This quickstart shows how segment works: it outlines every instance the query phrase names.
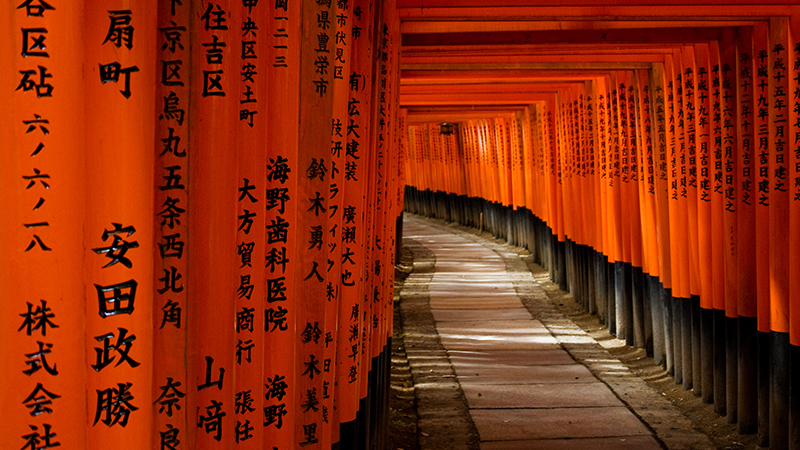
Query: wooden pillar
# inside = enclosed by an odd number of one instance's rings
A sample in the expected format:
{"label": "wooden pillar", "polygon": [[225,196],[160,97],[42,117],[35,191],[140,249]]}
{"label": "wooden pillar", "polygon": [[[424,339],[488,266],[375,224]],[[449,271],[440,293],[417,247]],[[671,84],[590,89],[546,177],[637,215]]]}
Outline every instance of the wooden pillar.
{"label": "wooden pillar", "polygon": [[[797,449],[800,442],[800,304],[798,297],[800,293],[800,236],[797,227],[800,223],[800,142],[798,138],[800,131],[800,97],[793,97],[789,123],[791,131],[787,140],[789,159],[789,182],[790,188],[789,224],[790,234],[789,238],[790,292],[789,316],[791,381],[790,389],[789,432],[790,449]],[[789,61],[800,61],[800,18],[793,16],[790,20],[789,40],[790,44],[789,53]],[[796,92],[800,85],[800,67],[794,64],[789,64],[789,92]]]}
{"label": "wooden pillar", "polygon": [[278,0],[274,5],[267,5],[270,10],[267,14],[266,29],[272,45],[268,48],[265,69],[267,77],[266,115],[270,120],[267,128],[266,153],[265,225],[266,229],[265,306],[263,311],[265,339],[263,410],[264,443],[268,446],[290,448],[295,445],[296,406],[298,352],[295,347],[299,325],[299,294],[296,288],[296,278],[301,276],[301,264],[292,253],[294,249],[305,244],[308,234],[302,234],[295,217],[307,207],[297,186],[304,172],[298,163],[300,91],[301,4]]}
{"label": "wooden pillar", "polygon": [[769,339],[770,327],[769,264],[770,241],[769,236],[769,160],[768,156],[770,136],[768,119],[769,115],[769,42],[768,27],[762,23],[754,25],[753,41],[754,49],[754,96],[756,104],[754,108],[754,129],[755,135],[754,162],[755,239],[756,283],[758,322],[758,424],[759,446],[769,446],[770,389],[769,389],[771,350]]}
{"label": "wooden pillar", "polygon": [[[190,4],[180,5],[160,0],[158,8],[156,107],[154,117],[156,128],[153,150],[155,156],[154,187],[155,236],[153,280],[154,284],[153,325],[154,356],[153,363],[153,409],[156,445],[165,446],[177,444],[193,445],[197,430],[195,413],[188,407],[187,394],[195,385],[189,373],[191,363],[187,357],[189,341],[188,320],[194,313],[190,302],[188,250],[190,205],[189,200],[189,181],[190,119],[191,85]],[[170,240],[175,243],[174,249],[165,243]],[[184,246],[181,252],[177,242],[182,242]],[[162,253],[159,243],[165,247]]]}
{"label": "wooden pillar", "polygon": [[350,104],[350,88],[349,84],[353,45],[352,40],[353,18],[348,4],[337,3],[335,10],[335,24],[332,16],[331,25],[335,42],[334,54],[327,57],[329,65],[317,69],[324,74],[329,71],[333,74],[331,85],[333,97],[329,162],[330,176],[326,172],[321,173],[328,183],[328,207],[329,213],[323,232],[326,236],[327,270],[325,277],[325,309],[323,375],[322,390],[319,395],[322,423],[322,448],[330,448],[332,444],[339,441],[340,421],[336,406],[339,401],[335,393],[337,381],[337,348],[339,341],[346,336],[346,329],[340,323],[340,308],[342,293],[342,251],[344,244],[345,225],[343,219],[344,215],[345,197],[344,173],[346,154],[354,152],[358,155],[359,149],[343,139],[342,125],[347,124],[350,114],[359,114],[359,104]]}
{"label": "wooden pillar", "polygon": [[152,182],[155,103],[155,63],[151,53],[156,37],[156,3],[152,0],[130,3],[87,5],[85,9],[85,73],[84,82],[86,123],[96,125],[86,136],[86,213],[84,243],[85,247],[87,396],[88,410],[88,448],[107,448],[125,440],[133,448],[154,446],[152,393],[153,330],[151,326],[153,310],[153,260],[154,234],[152,214],[154,188]]}
{"label": "wooden pillar", "polygon": [[735,152],[739,147],[737,139],[736,86],[739,85],[736,70],[736,32],[732,29],[723,32],[720,42],[720,65],[722,128],[719,162],[715,162],[715,193],[720,205],[714,208],[713,226],[725,230],[714,243],[716,245],[714,253],[714,290],[715,302],[719,301],[724,313],[726,364],[725,373],[726,391],[726,412],[729,423],[737,423],[738,391],[738,298],[735,292],[735,274],[737,263],[737,257],[735,192],[736,170]]}
{"label": "wooden pillar", "polygon": [[684,374],[683,368],[684,364],[682,339],[683,331],[683,300],[688,296],[688,280],[685,271],[680,269],[687,266],[684,244],[686,239],[683,231],[684,217],[679,206],[679,190],[681,166],[679,156],[680,136],[681,132],[678,126],[679,111],[677,89],[678,80],[675,73],[680,70],[680,64],[676,64],[674,55],[666,54],[665,59],[665,80],[667,100],[667,149],[669,196],[668,206],[670,255],[672,289],[671,296],[673,332],[674,375],[676,384],[683,384]]}
{"label": "wooden pillar", "polygon": [[[341,260],[341,302],[339,310],[340,336],[337,355],[337,374],[336,401],[341,429],[341,447],[357,448],[357,414],[359,407],[362,377],[361,352],[364,321],[361,309],[366,289],[365,284],[367,239],[366,204],[364,192],[367,186],[368,172],[368,163],[371,153],[369,142],[370,117],[372,109],[371,88],[373,84],[373,38],[368,32],[374,16],[368,1],[357,1],[352,4],[353,30],[360,30],[352,36],[351,69],[348,75],[348,114],[340,127],[337,121],[332,137],[333,148],[337,148],[339,140],[345,152],[341,169],[344,189],[344,205],[340,247],[337,251]],[[420,158],[424,158],[422,142],[418,141],[415,150]],[[421,191],[426,187],[424,179],[420,178],[417,188]],[[340,255],[354,253],[346,261]],[[357,133],[347,132],[349,124]],[[417,166],[420,174],[423,168]],[[417,164],[424,163],[416,159]],[[350,155],[346,150],[351,148]]]}
{"label": "wooden pillar", "polygon": [[751,433],[756,431],[758,418],[758,400],[757,365],[758,357],[757,290],[756,257],[755,209],[756,209],[754,174],[755,149],[758,144],[754,119],[754,112],[757,92],[754,83],[753,52],[753,34],[751,28],[740,28],[737,37],[737,77],[739,81],[737,91],[738,116],[737,125],[737,141],[740,145],[740,149],[737,153],[737,244],[737,279],[736,290],[738,297],[738,366],[739,370],[738,385],[738,432]]}
{"label": "wooden pillar", "polygon": [[[192,135],[188,173],[189,201],[189,238],[186,247],[189,260],[189,287],[195,314],[188,316],[192,381],[188,387],[188,410],[196,412],[196,448],[233,448],[235,440],[235,377],[238,358],[247,357],[246,343],[239,344],[235,327],[226,324],[235,324],[237,291],[242,279],[238,276],[237,229],[246,230],[252,217],[238,214],[238,189],[241,185],[238,175],[238,128],[240,120],[240,68],[239,52],[234,52],[240,41],[239,25],[242,21],[242,4],[234,1],[193,3],[191,44],[192,52],[191,67],[193,72],[190,104],[192,121],[197,125]],[[169,240],[162,243],[166,253]]]}
{"label": "wooden pillar", "polygon": [[660,289],[659,296],[661,301],[664,332],[664,362],[668,373],[674,373],[673,335],[671,298],[672,286],[672,279],[669,224],[669,196],[670,190],[669,179],[668,140],[669,120],[668,115],[669,107],[666,81],[663,64],[655,64],[653,68],[650,82],[653,87],[654,99],[653,112],[655,118],[654,141],[655,193],[656,232],[658,241],[658,258]]}
{"label": "wooden pillar", "polygon": [[[716,117],[721,116],[718,98],[712,98],[712,92],[719,93],[718,89],[712,86],[712,68],[714,64],[709,62],[709,45],[696,46],[696,66],[694,77],[696,92],[695,126],[697,130],[695,147],[697,160],[694,168],[697,172],[697,220],[699,252],[700,300],[700,315],[701,333],[699,337],[701,341],[701,362],[697,370],[701,375],[702,385],[696,386],[705,403],[711,403],[714,398],[714,334],[714,298],[713,272],[722,261],[721,256],[716,253],[714,245],[719,239],[714,238],[713,228],[714,213],[721,205],[719,201],[720,197],[714,190],[713,176],[718,146],[714,141],[721,130],[717,128]],[[716,56],[717,52],[713,49],[710,53]],[[712,258],[718,256],[719,261]],[[712,121],[715,125],[712,131]]]}
{"label": "wooden pillar", "polygon": [[[94,299],[84,296],[84,255],[85,187],[84,147],[83,20],[81,4],[73,8],[7,3],[0,15],[0,27],[6,31],[6,38],[0,46],[0,59],[4,62],[0,72],[0,103],[4,105],[0,127],[0,146],[4,161],[0,166],[0,211],[3,233],[0,242],[0,289],[5,295],[0,304],[0,356],[5,362],[4,370],[0,371],[0,384],[7,390],[0,403],[5,419],[0,424],[4,444],[14,449],[31,445],[87,448],[87,417],[88,401],[96,402],[96,392],[86,390],[87,357],[84,331],[86,326],[85,303],[98,307],[95,292]],[[135,403],[146,408],[147,388],[139,384],[136,391],[142,395]],[[146,258],[139,258],[137,270],[146,267]],[[88,320],[101,320],[96,310]],[[103,174],[91,174],[99,181]]]}
{"label": "wooden pillar", "polygon": [[267,200],[265,196],[267,182],[266,175],[266,141],[270,118],[267,114],[267,68],[268,40],[254,28],[267,27],[267,16],[272,15],[271,4],[244,5],[241,12],[241,28],[240,42],[235,41],[233,47],[241,49],[230,56],[237,56],[242,70],[238,72],[239,90],[234,92],[239,104],[237,172],[237,217],[240,221],[236,238],[236,331],[235,400],[232,421],[236,448],[260,449],[265,447],[264,398],[265,355],[274,350],[265,348],[265,317],[263,312],[266,308],[265,281],[266,270],[260,263],[265,260]]}
{"label": "wooden pillar", "polygon": [[790,183],[788,179],[788,144],[790,125],[788,121],[791,109],[790,95],[788,91],[789,69],[789,59],[788,18],[770,18],[769,33],[769,122],[768,177],[769,187],[769,239],[770,243],[769,264],[770,318],[772,362],[770,414],[770,447],[776,449],[788,449],[788,396],[790,377],[789,364],[790,358],[789,327],[789,254],[783,250],[789,239],[789,229],[785,226],[789,220],[789,199]]}

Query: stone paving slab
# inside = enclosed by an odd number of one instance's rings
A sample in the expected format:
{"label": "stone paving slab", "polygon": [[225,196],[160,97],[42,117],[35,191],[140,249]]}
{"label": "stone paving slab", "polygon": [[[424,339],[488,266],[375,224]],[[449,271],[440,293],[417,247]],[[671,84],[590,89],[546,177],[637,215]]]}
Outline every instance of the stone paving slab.
{"label": "stone paving slab", "polygon": [[536,408],[601,407],[623,406],[622,402],[603,384],[597,381],[577,384],[533,384],[517,385],[510,384],[500,385],[461,384],[464,393],[470,408],[481,409]]}
{"label": "stone paving slab", "polygon": [[567,384],[596,382],[596,379],[587,368],[578,364],[558,365],[522,366],[511,366],[497,367],[482,365],[465,365],[453,363],[459,381],[463,387],[469,384],[503,384],[507,385],[518,384],[533,384],[556,383]]}
{"label": "stone paving slab", "polygon": [[451,333],[489,335],[499,336],[506,335],[548,335],[552,334],[548,330],[540,321],[533,319],[528,315],[527,319],[515,320],[495,320],[493,316],[489,316],[482,322],[449,322],[437,324],[437,328],[441,334]]}
{"label": "stone paving slab", "polygon": [[493,295],[498,292],[502,292],[510,294],[516,294],[513,289],[513,285],[509,283],[495,283],[491,282],[475,283],[464,281],[451,281],[433,280],[434,284],[429,287],[429,292],[433,294],[438,294],[441,292],[451,292],[460,295],[467,293],[487,295]]}
{"label": "stone paving slab", "polygon": [[506,299],[518,299],[517,294],[513,291],[508,291],[508,290],[497,292],[490,292],[483,290],[466,290],[462,292],[457,292],[447,289],[437,289],[434,285],[429,288],[430,295],[432,299],[436,299],[449,298],[454,300],[465,299],[481,299],[486,302],[494,303],[498,301],[501,302]]}
{"label": "stone paving slab", "polygon": [[458,322],[469,321],[485,321],[487,317],[500,320],[519,320],[530,319],[530,315],[526,309],[522,308],[511,308],[507,309],[484,309],[462,310],[432,310],[435,321],[439,322],[460,321]]}
{"label": "stone paving slab", "polygon": [[440,335],[441,345],[449,351],[454,350],[547,350],[560,348],[555,338],[551,336],[501,336],[496,337],[484,336],[476,336]]}
{"label": "stone paving slab", "polygon": [[506,309],[522,307],[522,303],[518,297],[507,296],[502,299],[490,299],[485,295],[478,298],[450,297],[431,297],[430,304],[431,309]]}
{"label": "stone paving slab", "polygon": [[454,350],[448,351],[448,355],[452,364],[466,364],[500,366],[522,366],[539,365],[570,364],[574,361],[567,352],[561,349],[550,349],[546,350],[505,350],[489,351],[485,350],[463,351],[458,351]]}
{"label": "stone paving slab", "polygon": [[495,259],[485,259],[480,262],[452,261],[447,261],[437,262],[437,267],[441,267],[442,271],[447,272],[476,272],[482,275],[496,274],[498,277],[502,277],[502,272],[496,269],[496,265],[503,262],[500,258]]}
{"label": "stone paving slab", "polygon": [[626,436],[622,437],[571,439],[549,439],[518,441],[505,441],[485,442],[480,445],[480,450],[574,450],[578,449],[587,450],[662,450],[661,446],[652,436]]}
{"label": "stone paving slab", "polygon": [[469,273],[470,272],[454,271],[447,272],[445,271],[439,271],[437,266],[437,270],[434,275],[438,280],[468,283],[487,284],[496,283],[501,274],[498,271],[496,275],[487,274],[485,271]]}
{"label": "stone paving slab", "polygon": [[650,431],[625,407],[602,407],[600,408],[564,408],[542,409],[471,409],[470,413],[482,441],[545,439],[650,435]]}

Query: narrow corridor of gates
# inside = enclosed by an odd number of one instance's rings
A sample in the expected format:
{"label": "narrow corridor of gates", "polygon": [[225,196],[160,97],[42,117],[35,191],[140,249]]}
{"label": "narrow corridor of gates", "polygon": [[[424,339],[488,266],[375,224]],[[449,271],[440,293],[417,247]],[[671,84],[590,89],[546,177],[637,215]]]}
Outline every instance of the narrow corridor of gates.
{"label": "narrow corridor of gates", "polygon": [[414,253],[414,270],[404,283],[400,297],[405,345],[414,378],[419,412],[420,445],[422,449],[442,448],[495,450],[504,449],[609,449],[714,448],[706,437],[693,431],[689,421],[611,355],[600,343],[559,312],[543,288],[544,270],[536,280],[514,248],[493,243],[472,234],[412,215],[404,222],[404,245]]}

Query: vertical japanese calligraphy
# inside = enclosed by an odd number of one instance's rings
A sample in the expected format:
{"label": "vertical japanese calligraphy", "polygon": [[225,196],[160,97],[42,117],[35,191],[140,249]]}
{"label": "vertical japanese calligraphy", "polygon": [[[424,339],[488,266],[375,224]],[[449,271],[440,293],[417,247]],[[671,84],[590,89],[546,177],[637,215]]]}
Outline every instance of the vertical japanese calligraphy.
{"label": "vertical japanese calligraphy", "polygon": [[234,440],[239,448],[259,449],[264,448],[264,411],[265,399],[263,395],[264,366],[263,362],[267,350],[264,346],[266,301],[265,282],[266,270],[260,262],[264,261],[267,230],[266,225],[266,156],[267,118],[261,106],[266,104],[267,72],[263,62],[267,57],[267,40],[258,34],[259,27],[266,27],[266,16],[271,12],[269,6],[246,0],[242,4],[241,45],[240,62],[241,86],[239,124],[238,180],[239,184],[237,191],[238,215],[237,239],[235,248],[238,272],[236,292],[236,364],[235,399],[233,424]]}
{"label": "vertical japanese calligraphy", "polygon": [[155,391],[154,409],[157,445],[165,449],[178,449],[181,442],[190,443],[195,419],[187,403],[191,385],[185,354],[189,342],[187,338],[189,310],[189,281],[187,243],[189,226],[188,161],[191,88],[190,84],[191,60],[190,52],[191,46],[189,5],[172,2],[159,2],[157,38],[158,60],[156,70],[159,82],[156,87],[156,138],[154,143],[155,165],[155,236],[157,252],[153,276],[155,285],[153,317],[155,362],[153,366]]}
{"label": "vertical japanese calligraphy", "polygon": [[234,326],[236,322],[237,292],[240,285],[237,229],[246,221],[239,219],[240,204],[238,200],[243,181],[237,171],[238,137],[240,119],[240,49],[244,7],[241,1],[194,1],[188,37],[191,44],[190,67],[194,74],[190,88],[189,103],[193,121],[199,125],[189,137],[187,186],[189,196],[188,236],[214,236],[186,242],[186,256],[189,260],[188,290],[192,292],[194,316],[187,317],[187,329],[192,353],[187,384],[187,406],[191,419],[187,424],[192,430],[198,448],[208,448],[220,442],[230,442],[235,439],[237,422],[235,388],[237,358],[246,352],[244,341],[240,344]]}
{"label": "vertical japanese calligraphy", "polygon": [[86,135],[87,211],[85,242],[86,286],[86,359],[90,369],[87,374],[90,448],[102,448],[113,445],[123,439],[135,446],[150,444],[152,437],[152,384],[153,332],[152,327],[154,281],[152,277],[154,238],[152,211],[154,192],[153,180],[155,129],[155,84],[144,81],[155,79],[155,62],[149,55],[155,44],[156,16],[148,13],[156,8],[156,1],[142,1],[125,4],[86,5],[86,45],[88,75],[84,79],[86,96],[86,120],[101,125]]}
{"label": "vertical japanese calligraphy", "polygon": [[84,225],[83,106],[84,96],[80,57],[85,41],[72,37],[82,26],[81,10],[51,4],[15,2],[6,4],[0,20],[8,37],[0,49],[0,58],[3,62],[1,101],[6,106],[0,140],[4,161],[0,173],[3,196],[4,238],[0,248],[0,257],[4,262],[0,286],[6,297],[2,304],[0,354],[6,363],[0,381],[9,394],[1,405],[8,418],[0,426],[5,443],[15,448],[39,445],[86,447],[85,420],[72,412],[86,406],[86,368],[83,363],[85,315],[83,305],[83,231]]}
{"label": "vertical japanese calligraphy", "polygon": [[[3,104],[12,105],[0,126],[5,162],[0,169],[5,233],[0,248],[4,263],[0,286],[14,300],[0,304],[4,326],[0,352],[13,368],[0,375],[3,386],[13,386],[20,393],[1,405],[15,418],[2,424],[3,435],[18,448],[102,448],[118,446],[167,449],[224,447],[259,448],[330,448],[340,441],[340,425],[353,424],[367,394],[386,383],[374,377],[386,377],[387,354],[396,221],[401,205],[396,133],[399,35],[394,4],[326,0],[299,2],[145,0],[99,4],[20,0],[9,5],[0,22],[14,32],[0,48]],[[385,398],[375,394],[370,400],[385,406]],[[376,89],[377,72],[384,84]]]}

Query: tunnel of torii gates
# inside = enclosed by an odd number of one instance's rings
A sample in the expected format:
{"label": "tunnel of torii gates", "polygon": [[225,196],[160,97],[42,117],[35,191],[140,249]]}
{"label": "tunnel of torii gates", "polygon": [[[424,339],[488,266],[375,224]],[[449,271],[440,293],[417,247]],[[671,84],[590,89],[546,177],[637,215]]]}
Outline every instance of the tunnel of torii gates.
{"label": "tunnel of torii gates", "polygon": [[0,12],[0,153],[0,293],[0,446],[4,449],[86,448],[165,449],[222,448],[380,448],[385,444],[395,257],[401,209],[485,228],[513,244],[527,247],[558,283],[630,345],[646,348],[682,384],[771,448],[800,448],[800,7],[790,1],[756,2],[605,1],[443,0],[13,0]]}

